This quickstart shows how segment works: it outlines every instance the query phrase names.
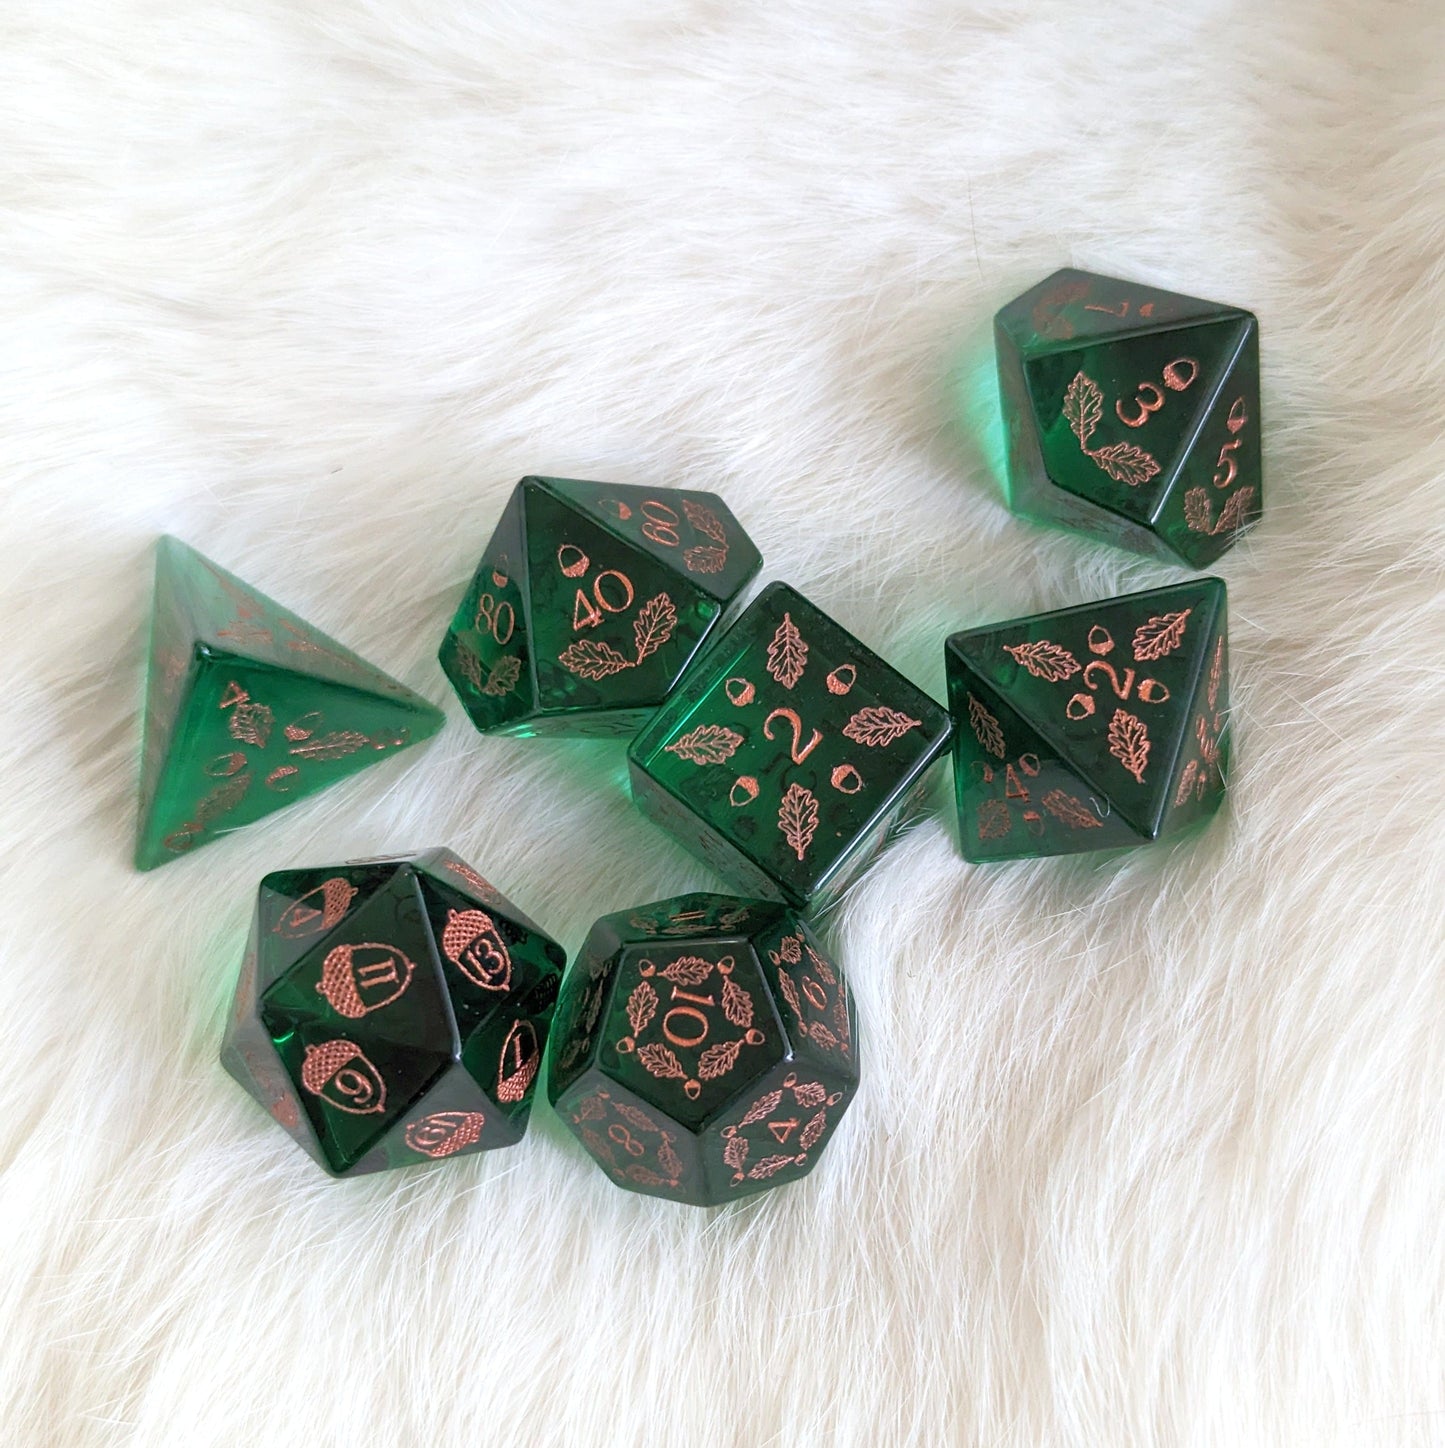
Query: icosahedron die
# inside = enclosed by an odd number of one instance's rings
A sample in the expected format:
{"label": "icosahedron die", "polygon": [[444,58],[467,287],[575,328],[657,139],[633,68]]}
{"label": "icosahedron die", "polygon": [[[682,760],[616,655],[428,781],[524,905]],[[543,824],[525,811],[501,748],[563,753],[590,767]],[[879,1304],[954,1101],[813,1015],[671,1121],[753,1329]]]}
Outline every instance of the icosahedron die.
{"label": "icosahedron die", "polygon": [[859,1078],[852,1001],[846,982],[806,925],[786,905],[697,893],[603,917],[595,923],[565,980],[548,1067],[548,1098],[591,1156],[615,1183],[627,1189],[698,1205],[715,1205],[801,1177],[812,1169],[856,1091]]}
{"label": "icosahedron die", "polygon": [[759,553],[722,501],[712,494],[532,476],[518,482],[439,650],[440,662],[474,724],[482,732],[629,736],[666,697],[684,666],[728,611],[762,563]]}
{"label": "icosahedron die", "polygon": [[1021,515],[1074,527],[1142,552],[1200,568],[1222,555],[1245,526],[1260,516],[1262,506],[1258,333],[1256,318],[1248,311],[1075,270],[1060,270],[997,313],[995,331],[1000,392],[1006,430],[1010,506]]}
{"label": "icosahedron die", "polygon": [[275,873],[264,877],[222,1050],[223,1065],[325,1170],[340,1177],[515,1144],[524,1134],[565,959],[562,949],[452,851],[437,849],[416,856]]}
{"label": "icosahedron die", "polygon": [[150,644],[135,865],[143,871],[165,863],[434,734],[445,716],[426,700],[174,538],[163,536],[158,545]]}
{"label": "icosahedron die", "polygon": [[1221,579],[1206,578],[957,633],[945,644],[950,706],[955,721],[954,766],[962,853],[974,862],[1071,853],[1138,844],[1180,831],[1216,810],[1223,799],[1229,750],[1226,591]]}

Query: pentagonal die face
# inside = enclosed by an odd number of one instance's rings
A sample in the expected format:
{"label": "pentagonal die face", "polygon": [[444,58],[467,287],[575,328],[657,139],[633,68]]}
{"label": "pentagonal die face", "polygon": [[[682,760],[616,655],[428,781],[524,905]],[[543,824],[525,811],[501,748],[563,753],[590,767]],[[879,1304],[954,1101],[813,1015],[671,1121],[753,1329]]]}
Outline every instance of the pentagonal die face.
{"label": "pentagonal die face", "polygon": [[712,1205],[801,1176],[810,1170],[857,1087],[852,1004],[843,977],[792,912],[776,903],[694,894],[599,919],[564,982],[557,1035],[549,1062],[549,1094],[558,1112],[609,1176],[625,1188],[700,1205]]}
{"label": "pentagonal die face", "polygon": [[731,607],[762,562],[756,549],[721,500],[710,494],[531,476],[518,483],[439,650],[439,660],[478,730],[515,734],[630,735],[667,696],[685,665]]}
{"label": "pentagonal die face", "polygon": [[223,1065],[328,1172],[349,1175],[513,1144],[524,1132],[559,982],[562,951],[455,856],[440,849],[417,857],[273,874],[264,879],[222,1052]]}

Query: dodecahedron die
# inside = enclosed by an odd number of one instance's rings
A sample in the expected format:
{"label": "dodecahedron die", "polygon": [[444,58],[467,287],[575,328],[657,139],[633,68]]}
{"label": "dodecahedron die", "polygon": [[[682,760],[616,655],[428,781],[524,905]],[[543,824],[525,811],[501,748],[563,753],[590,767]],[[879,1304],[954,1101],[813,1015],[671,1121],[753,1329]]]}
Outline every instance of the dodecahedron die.
{"label": "dodecahedron die", "polygon": [[673,696],[638,735],[629,752],[633,795],[640,808],[741,891],[811,908],[834,896],[866,866],[899,818],[924,773],[946,748],[950,727],[947,715],[933,700],[786,584],[768,586],[684,676]]}
{"label": "dodecahedron die", "polygon": [[1007,434],[1010,506],[1021,515],[1082,530],[1136,550],[1201,568],[1220,556],[1262,509],[1258,333],[1256,318],[1245,310],[1066,268],[1003,307],[994,321],[1000,392]]}
{"label": "dodecahedron die", "polygon": [[611,1179],[627,1189],[698,1205],[715,1205],[801,1177],[812,1169],[854,1095],[859,1080],[854,1012],[846,981],[804,923],[783,904],[696,893],[604,917],[595,923],[565,979],[548,1066],[548,1095],[561,1117]]}
{"label": "dodecahedron die", "polygon": [[713,494],[531,476],[518,483],[441,645],[439,661],[478,730],[514,734],[631,735],[666,697],[683,668],[760,567],[761,556],[726,506]]}
{"label": "dodecahedron die", "polygon": [[146,870],[165,863],[434,734],[445,720],[439,709],[181,542],[163,536],[157,550],[150,644],[135,865]]}
{"label": "dodecahedron die", "polygon": [[1227,598],[1222,580],[1206,578],[957,633],[945,644],[950,706],[955,721],[954,764],[962,853],[973,862],[1062,854],[1138,844],[1177,832],[1217,810],[1224,796],[1228,751]]}
{"label": "dodecahedron die", "polygon": [[261,881],[253,924],[221,1053],[226,1068],[330,1174],[351,1175],[515,1144],[525,1131],[566,953],[452,851],[437,849],[415,856],[273,873]]}

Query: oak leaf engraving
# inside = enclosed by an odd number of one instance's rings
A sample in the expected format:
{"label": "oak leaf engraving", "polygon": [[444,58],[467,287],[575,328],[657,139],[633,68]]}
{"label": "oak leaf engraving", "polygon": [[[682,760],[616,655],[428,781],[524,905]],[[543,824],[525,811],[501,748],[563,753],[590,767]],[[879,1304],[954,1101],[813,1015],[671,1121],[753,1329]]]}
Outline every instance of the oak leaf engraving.
{"label": "oak leaf engraving", "polygon": [[1040,797],[1044,808],[1064,823],[1076,828],[1102,828],[1102,822],[1083,802],[1061,789],[1052,789]]}
{"label": "oak leaf engraving", "polygon": [[739,1123],[739,1127],[745,1127],[769,1116],[777,1109],[781,1102],[782,1096],[781,1090],[774,1090],[761,1097],[751,1107]]}
{"label": "oak leaf engraving", "polygon": [[605,642],[583,639],[570,644],[559,656],[559,661],[565,668],[583,678],[593,681],[599,681],[611,675],[633,667],[633,662]]}
{"label": "oak leaf engraving", "polygon": [[802,861],[818,827],[819,815],[817,800],[810,790],[794,781],[785,793],[780,805],[778,827],[783,833],[788,844],[794,851],[798,860]]}
{"label": "oak leaf engraving", "polygon": [[852,716],[844,726],[842,732],[848,739],[867,747],[886,747],[913,728],[921,727],[921,721],[884,706],[872,706],[860,710]]}
{"label": "oak leaf engraving", "polygon": [[721,1007],[726,1018],[734,1025],[744,1029],[751,1028],[754,1012],[752,996],[729,977],[725,977],[722,985]]}
{"label": "oak leaf engraving", "polygon": [[749,1151],[749,1141],[741,1135],[734,1135],[727,1142],[724,1148],[723,1156],[724,1164],[736,1171],[741,1172],[745,1164]]}
{"label": "oak leaf engraving", "polygon": [[699,532],[725,548],[728,542],[726,531],[722,523],[713,510],[706,505],[694,499],[683,499],[684,512],[690,524]]}
{"label": "oak leaf engraving", "polygon": [[749,1171],[747,1175],[751,1179],[759,1180],[768,1178],[792,1163],[793,1157],[784,1155],[774,1155],[763,1159]]}
{"label": "oak leaf engraving", "polygon": [[635,1163],[628,1166],[625,1173],[629,1179],[638,1184],[649,1186],[659,1186],[672,1185],[668,1181],[649,1168]]}
{"label": "oak leaf engraving", "polygon": [[799,1138],[798,1145],[800,1151],[807,1151],[820,1139],[826,1128],[826,1111],[818,1111],[805,1126]]}
{"label": "oak leaf engraving", "polygon": [[1217,640],[1211,665],[1208,685],[1207,698],[1209,708],[1212,712],[1216,708],[1222,675],[1225,643],[1223,633]]}
{"label": "oak leaf engraving", "polygon": [[1118,760],[1126,770],[1142,783],[1151,746],[1146,726],[1142,720],[1125,710],[1117,709],[1111,719],[1107,734],[1110,754]]}
{"label": "oak leaf engraving", "polygon": [[779,986],[784,996],[786,1002],[801,1023],[803,1019],[800,1000],[796,985],[787,973],[779,971]]}
{"label": "oak leaf engraving", "polygon": [[802,935],[790,935],[784,937],[779,944],[779,955],[782,960],[790,964],[796,964],[801,960],[802,944]]}
{"label": "oak leaf engraving", "polygon": [[807,953],[819,978],[825,985],[830,986],[835,985],[836,977],[832,968],[828,961],[810,946],[805,946]]}
{"label": "oak leaf engraving", "polygon": [[1089,454],[1097,464],[1114,480],[1136,488],[1148,481],[1161,471],[1159,463],[1151,454],[1131,444],[1121,442],[1098,450]]}
{"label": "oak leaf engraving", "polygon": [[249,701],[239,702],[228,720],[228,729],[232,739],[261,748],[265,748],[274,722],[273,712],[269,707]]}
{"label": "oak leaf engraving", "polygon": [[1197,760],[1191,758],[1186,765],[1182,773],[1173,803],[1175,808],[1183,806],[1194,787],[1199,770],[1199,764]]}
{"label": "oak leaf engraving", "polygon": [[999,722],[978,699],[969,693],[967,700],[969,721],[980,744],[987,751],[1002,759],[1005,753],[1005,741]]}
{"label": "oak leaf engraving", "polygon": [[808,646],[786,612],[768,648],[766,666],[770,675],[785,688],[791,689],[802,675],[806,667]]}
{"label": "oak leaf engraving", "polygon": [[605,1108],[601,1100],[594,1096],[585,1099],[580,1105],[574,1121],[578,1123],[586,1121],[601,1119],[605,1113]]}
{"label": "oak leaf engraving", "polygon": [[1209,495],[1205,489],[1198,487],[1187,490],[1183,502],[1186,524],[1191,531],[1208,534],[1214,532],[1212,508]]}
{"label": "oak leaf engraving", "polygon": [[1103,395],[1098,385],[1081,370],[1075,375],[1066,392],[1063,403],[1063,415],[1078,438],[1083,449],[1087,451],[1088,440],[1099,423],[1102,413]]}
{"label": "oak leaf engraving", "polygon": [[1252,487],[1241,487],[1228,498],[1212,531],[1216,534],[1234,531],[1241,527],[1253,501],[1256,490]]}
{"label": "oak leaf engraving", "polygon": [[673,1148],[670,1140],[665,1137],[657,1151],[657,1162],[674,1182],[681,1176],[683,1169],[683,1162]]}
{"label": "oak leaf engraving", "polygon": [[628,1000],[626,1010],[633,1035],[638,1035],[650,1022],[655,1014],[658,1002],[657,992],[650,982],[644,980],[635,987]]}
{"label": "oak leaf engraving", "polygon": [[996,799],[987,799],[980,804],[978,812],[977,834],[981,841],[1004,838],[1009,832],[1012,824],[1012,817],[1006,802]]}
{"label": "oak leaf engraving", "polygon": [[614,1109],[620,1118],[639,1131],[650,1133],[657,1133],[659,1129],[655,1122],[642,1111],[628,1103],[614,1100]]}
{"label": "oak leaf engraving", "polygon": [[1152,616],[1136,629],[1133,640],[1133,658],[1139,662],[1154,661],[1172,652],[1181,645],[1192,609],[1186,609],[1182,611]]}
{"label": "oak leaf engraving", "polygon": [[667,1047],[655,1043],[641,1046],[637,1052],[639,1062],[653,1075],[664,1079],[685,1077],[686,1073],[676,1055]]}
{"label": "oak leaf engraving", "polygon": [[806,1110],[820,1105],[826,1100],[827,1094],[826,1088],[819,1082],[804,1082],[793,1087],[793,1093],[798,1105]]}
{"label": "oak leaf engraving", "polygon": [[665,592],[653,597],[643,606],[634,622],[634,632],[638,664],[670,640],[677,623],[677,617],[674,605]]}
{"label": "oak leaf engraving", "polygon": [[816,1021],[809,1029],[809,1033],[819,1046],[829,1050],[837,1048],[838,1042],[832,1031],[824,1024]]}
{"label": "oak leaf engraving", "polygon": [[697,956],[679,956],[660,972],[661,977],[676,985],[693,985],[700,984],[706,980],[713,970],[713,964]]}
{"label": "oak leaf engraving", "polygon": [[334,731],[291,746],[289,753],[295,757],[316,760],[334,760],[354,754],[372,742],[369,736],[355,731]]}
{"label": "oak leaf engraving", "polygon": [[490,670],[485,683],[480,684],[480,691],[485,695],[497,697],[504,696],[514,688],[520,676],[521,668],[520,658],[513,656],[506,656],[497,660]]}
{"label": "oak leaf engraving", "polygon": [[1067,679],[1079,671],[1081,667],[1074,655],[1067,649],[1048,640],[1040,640],[1016,645],[1003,645],[1004,649],[1023,667],[1032,675],[1048,682],[1059,682]]}
{"label": "oak leaf engraving", "polygon": [[727,550],[705,545],[698,545],[686,549],[682,555],[684,564],[689,571],[705,574],[714,574],[720,572],[727,563]]}
{"label": "oak leaf engraving", "polygon": [[699,1057],[698,1076],[700,1080],[712,1080],[726,1074],[734,1065],[743,1043],[741,1039],[736,1040],[720,1042],[706,1048]]}
{"label": "oak leaf engraving", "polygon": [[665,752],[672,752],[681,758],[700,765],[722,764],[728,760],[745,741],[744,736],[726,726],[704,723],[665,747]]}

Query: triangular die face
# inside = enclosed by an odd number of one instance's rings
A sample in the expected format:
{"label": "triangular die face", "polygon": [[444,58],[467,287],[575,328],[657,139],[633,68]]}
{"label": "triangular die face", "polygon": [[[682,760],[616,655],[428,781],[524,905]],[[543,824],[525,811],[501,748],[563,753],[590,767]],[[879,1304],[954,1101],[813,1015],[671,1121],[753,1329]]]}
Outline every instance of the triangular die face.
{"label": "triangular die face", "polygon": [[523,489],[520,484],[515,488],[450,624],[439,651],[439,662],[473,723],[481,730],[501,729],[534,713],[536,704],[530,666],[531,651],[524,605],[526,557],[524,538]]}
{"label": "triangular die face", "polygon": [[754,936],[751,949],[767,982],[792,1046],[793,1060],[828,1071],[856,1085],[858,1077],[856,1046],[856,1020],[849,992],[840,970],[797,916],[791,910]]}
{"label": "triangular die face", "polygon": [[337,929],[324,936],[264,990],[260,1010],[265,1027],[275,1036],[302,1023],[314,1023],[364,1043],[386,1043],[387,1049],[453,1057],[460,1045],[434,958],[415,883],[404,869],[359,904]]}
{"label": "triangular die face", "polygon": [[725,602],[732,599],[761,566],[761,556],[726,505],[715,494],[668,488],[650,488],[558,478],[540,478],[535,481],[603,525],[618,538],[651,555],[713,597]]}
{"label": "triangular die face", "polygon": [[151,869],[290,804],[432,735],[445,717],[416,694],[401,698],[361,690],[302,673],[274,668],[206,649],[188,695],[181,724],[173,734],[150,799],[143,802],[134,861],[139,869]]}
{"label": "triangular die face", "polygon": [[1232,319],[1200,326],[1165,329],[1118,339],[1100,339],[1033,358],[1024,367],[1048,477],[1058,487],[1134,521],[1148,524],[1155,516],[1234,362],[1245,336],[1246,320]]}
{"label": "triangular die face", "polygon": [[397,873],[400,863],[380,863],[275,872],[263,878],[258,892],[257,925],[260,945],[258,987],[262,992],[299,959],[334,933],[342,931],[350,918]]}
{"label": "triangular die face", "polygon": [[539,926],[472,866],[449,849],[442,847],[427,852],[413,861],[416,871],[444,888],[456,891],[483,909],[503,915],[516,924],[539,935],[544,934]]}
{"label": "triangular die face", "polygon": [[1189,721],[1188,710],[1225,595],[1219,579],[1207,578],[953,635],[949,642],[954,670],[961,663],[1034,733],[1041,747],[1031,752],[1064,760],[1078,779],[1144,837],[1155,838],[1169,800],[1175,767]]}
{"label": "triangular die face", "polygon": [[1081,776],[1060,748],[1023,719],[970,663],[961,662],[951,643],[948,662],[950,705],[956,721],[954,737],[954,774],[961,851],[970,862],[985,862],[1087,852],[1141,844],[1144,837],[1115,810],[1105,793]]}
{"label": "triangular die face", "polygon": [[453,1064],[414,1107],[392,1127],[373,1155],[378,1158],[373,1166],[371,1157],[358,1166],[357,1172],[426,1163],[512,1145],[519,1141],[525,1126],[525,1117],[520,1130],[509,1113],[497,1109],[462,1064]]}
{"label": "triangular die face", "polygon": [[199,638],[216,650],[392,698],[410,706],[425,705],[415,692],[178,539],[164,539],[167,564],[183,574],[192,596],[198,600]]}
{"label": "triangular die face", "polygon": [[551,1014],[566,954],[550,938],[494,908],[480,907],[475,897],[421,872],[415,876],[428,928],[457,1023],[460,1039],[465,1041],[500,1012]]}
{"label": "triangular die face", "polygon": [[596,923],[563,980],[555,1013],[547,1070],[547,1093],[554,1107],[582,1075],[596,1066],[603,1038],[603,1026],[608,1016],[610,999],[617,980],[622,947],[615,932],[604,920]]}
{"label": "triangular die face", "polygon": [[664,698],[718,612],[718,603],[650,555],[627,543],[537,485],[526,495],[526,539],[528,566],[528,614],[539,706],[543,711],[585,714],[591,711],[654,707]]}
{"label": "triangular die face", "polygon": [[1216,812],[1225,794],[1230,754],[1228,657],[1225,609],[1220,608],[1213,637],[1206,648],[1206,661],[1189,708],[1185,739],[1176,767],[1165,828],[1172,833]]}
{"label": "triangular die face", "polygon": [[548,989],[536,990],[528,997],[508,1002],[506,1010],[496,1012],[463,1043],[461,1061],[487,1099],[496,1119],[506,1122],[514,1139],[519,1139],[526,1129],[552,1021],[557,981],[553,978]]}
{"label": "triangular die face", "polygon": [[1073,269],[1062,269],[1020,296],[998,312],[996,321],[1026,354],[1033,355],[1050,347],[1115,338],[1135,333],[1244,315],[1239,309],[1186,295]]}

